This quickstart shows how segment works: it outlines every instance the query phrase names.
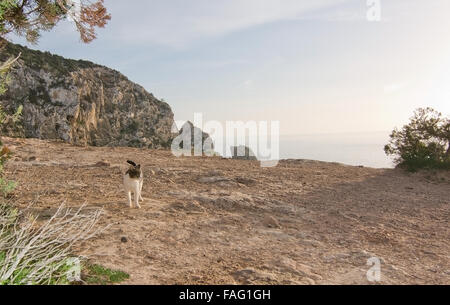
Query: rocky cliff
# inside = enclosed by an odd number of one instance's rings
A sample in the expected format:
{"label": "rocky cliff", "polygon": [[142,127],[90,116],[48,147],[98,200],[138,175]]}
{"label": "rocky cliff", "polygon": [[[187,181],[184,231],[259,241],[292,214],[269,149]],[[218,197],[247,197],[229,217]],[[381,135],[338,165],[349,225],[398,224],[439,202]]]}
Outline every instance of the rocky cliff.
{"label": "rocky cliff", "polygon": [[173,114],[168,104],[159,100],[140,86],[130,81],[119,72],[90,62],[66,59],[46,52],[34,51],[16,44],[8,44],[0,52],[0,63],[12,56],[22,55],[11,73],[11,79],[6,94],[0,97],[0,104],[6,112],[12,114],[19,106],[23,105],[22,118],[13,129],[7,123],[2,131],[3,135],[48,139],[58,139],[77,145],[110,146],[130,146],[155,148],[170,147],[172,137],[171,130],[173,122]]}

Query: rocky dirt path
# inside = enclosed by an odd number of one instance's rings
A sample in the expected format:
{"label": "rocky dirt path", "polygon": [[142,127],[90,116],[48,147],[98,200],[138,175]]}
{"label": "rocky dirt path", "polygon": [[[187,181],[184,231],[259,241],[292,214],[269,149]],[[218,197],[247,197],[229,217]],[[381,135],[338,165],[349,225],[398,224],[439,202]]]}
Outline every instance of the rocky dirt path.
{"label": "rocky dirt path", "polygon": [[[6,167],[7,176],[19,184],[10,201],[22,208],[29,206],[44,219],[50,216],[61,203],[76,207],[86,203],[88,208],[104,208],[105,214],[100,225],[110,225],[106,231],[94,239],[77,246],[78,253],[108,267],[121,269],[131,274],[128,284],[367,284],[367,258],[378,257],[381,261],[381,284],[450,284],[450,173],[405,173],[399,170],[362,168],[329,163],[300,160],[285,160],[274,168],[261,168],[258,162],[207,158],[175,158],[167,151],[127,148],[110,148],[76,147],[56,142],[3,138],[16,154]],[[143,193],[145,200],[140,210],[128,208],[121,184],[127,158],[143,164],[145,177]]]}

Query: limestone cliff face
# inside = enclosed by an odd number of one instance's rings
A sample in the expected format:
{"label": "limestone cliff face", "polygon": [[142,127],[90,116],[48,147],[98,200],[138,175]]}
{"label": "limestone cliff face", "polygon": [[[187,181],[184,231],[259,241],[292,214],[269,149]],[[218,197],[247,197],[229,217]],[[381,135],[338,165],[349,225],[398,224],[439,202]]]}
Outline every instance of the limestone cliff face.
{"label": "limestone cliff face", "polygon": [[23,104],[23,113],[18,127],[9,128],[7,123],[1,134],[46,139],[60,139],[73,144],[101,146],[128,146],[158,148],[163,147],[170,147],[172,136],[173,114],[168,104],[157,99],[142,87],[130,81],[119,72],[90,62],[66,59],[46,52],[35,51],[18,45],[9,44],[0,52],[0,62],[4,61],[9,57],[23,53],[12,71],[7,93],[0,97],[0,104],[7,113],[12,113]]}

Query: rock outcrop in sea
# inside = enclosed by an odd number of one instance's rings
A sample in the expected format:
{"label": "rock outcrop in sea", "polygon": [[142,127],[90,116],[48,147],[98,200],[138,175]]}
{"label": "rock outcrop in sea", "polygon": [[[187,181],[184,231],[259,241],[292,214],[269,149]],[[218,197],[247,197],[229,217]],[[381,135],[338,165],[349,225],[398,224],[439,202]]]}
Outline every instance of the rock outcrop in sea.
{"label": "rock outcrop in sea", "polygon": [[232,156],[232,159],[249,160],[257,160],[257,158],[253,152],[248,146],[241,145],[239,146],[232,146],[230,147]]}

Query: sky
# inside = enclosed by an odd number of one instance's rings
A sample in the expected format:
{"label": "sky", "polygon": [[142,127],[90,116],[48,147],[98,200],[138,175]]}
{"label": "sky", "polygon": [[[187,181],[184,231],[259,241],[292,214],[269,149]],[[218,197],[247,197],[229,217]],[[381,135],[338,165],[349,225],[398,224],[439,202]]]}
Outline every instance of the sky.
{"label": "sky", "polygon": [[[105,29],[98,30],[98,39],[88,45],[81,43],[73,25],[68,21],[62,22],[53,30],[43,34],[37,45],[27,45],[32,48],[48,51],[70,58],[89,60],[118,70],[159,98],[163,99],[171,106],[177,120],[193,120],[194,113],[203,113],[203,120],[232,121],[279,121],[281,135],[386,131],[405,123],[417,107],[431,106],[447,115],[450,110],[450,0],[380,0],[380,20],[370,22],[366,16],[371,8],[367,4],[376,0],[135,0],[105,0],[105,5],[113,17]],[[11,36],[14,42],[26,44],[25,40]]]}

